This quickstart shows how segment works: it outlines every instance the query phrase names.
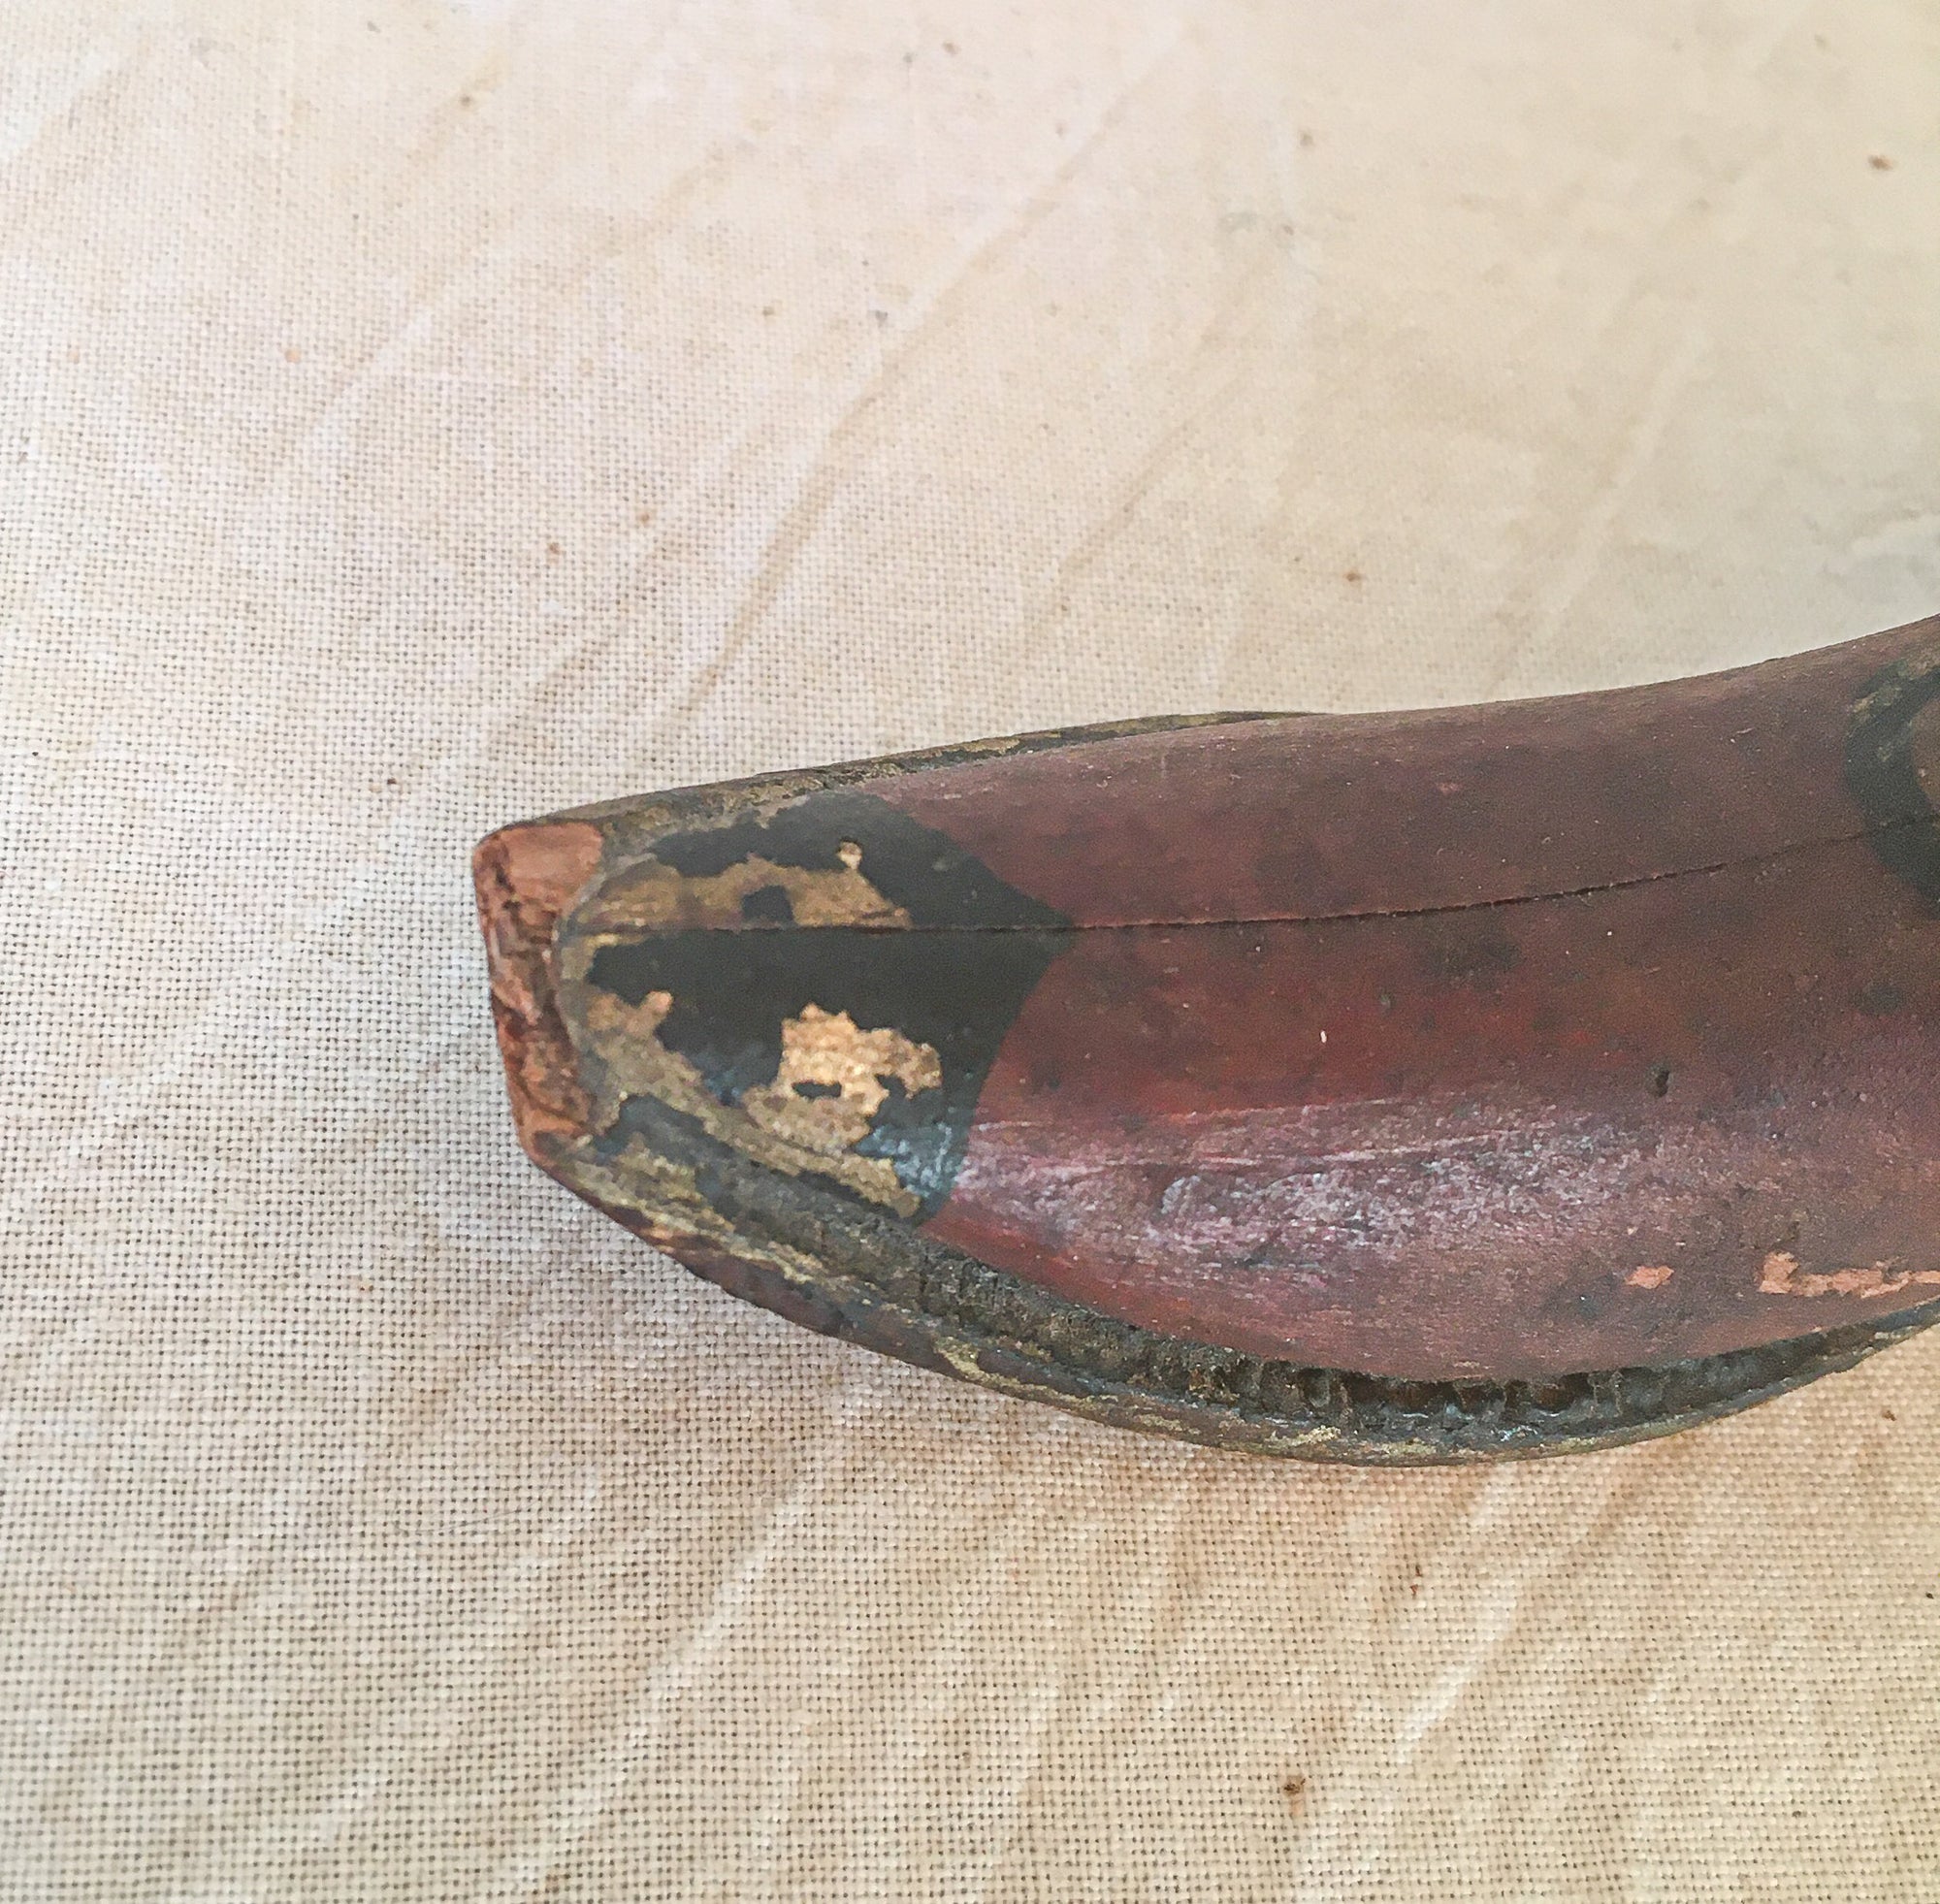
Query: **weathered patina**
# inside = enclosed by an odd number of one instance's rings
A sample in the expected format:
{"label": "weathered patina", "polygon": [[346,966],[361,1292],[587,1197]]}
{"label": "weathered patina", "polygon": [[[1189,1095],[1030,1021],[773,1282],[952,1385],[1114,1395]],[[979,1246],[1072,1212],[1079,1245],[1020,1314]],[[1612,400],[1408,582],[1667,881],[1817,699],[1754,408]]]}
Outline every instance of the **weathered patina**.
{"label": "weathered patina", "polygon": [[501,829],[480,846],[475,869],[519,1135],[540,1167],[695,1271],[795,1320],[923,1365],[1130,1426],[1310,1458],[1407,1462],[1560,1450],[1667,1433],[1848,1365],[1940,1315],[1940,840],[1926,790],[1940,741],[1940,623],[1759,666],[1645,689],[1395,716],[1223,716],[1040,735],[627,800]]}

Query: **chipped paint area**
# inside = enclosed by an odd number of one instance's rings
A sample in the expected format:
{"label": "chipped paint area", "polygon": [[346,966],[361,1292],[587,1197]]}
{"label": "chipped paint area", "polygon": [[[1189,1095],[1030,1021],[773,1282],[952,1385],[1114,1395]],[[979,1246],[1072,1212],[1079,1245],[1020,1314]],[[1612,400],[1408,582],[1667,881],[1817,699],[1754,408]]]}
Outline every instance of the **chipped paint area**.
{"label": "chipped paint area", "polygon": [[611,1136],[629,1102],[652,1098],[750,1159],[792,1176],[819,1175],[904,1218],[922,1214],[947,1195],[985,1072],[1022,1001],[1069,938],[1063,915],[1007,887],[941,835],[866,795],[824,789],[821,795],[711,815],[702,823],[607,844],[605,874],[561,928],[554,951],[560,1000],[595,1107],[593,1128]]}
{"label": "chipped paint area", "polygon": [[1905,1271],[1892,1261],[1881,1262],[1866,1268],[1852,1268],[1827,1273],[1801,1273],[1797,1258],[1788,1252],[1771,1252],[1762,1260],[1760,1294],[1799,1297],[1840,1296],[1865,1298],[1887,1297],[1918,1285],[1940,1285],[1940,1271]]}
{"label": "chipped paint area", "polygon": [[671,993],[657,989],[633,1007],[604,991],[587,988],[578,1017],[584,1028],[583,1049],[598,1061],[598,1081],[593,1122],[596,1130],[611,1130],[628,1097],[650,1096],[695,1119],[706,1131],[757,1162],[792,1176],[815,1171],[904,1216],[915,1214],[920,1200],[902,1184],[888,1159],[857,1155],[851,1146],[868,1134],[875,1113],[888,1098],[890,1080],[912,1094],[941,1081],[939,1054],[890,1029],[861,1029],[845,1013],[829,1014],[813,1005],[783,1026],[783,1062],[773,1082],[745,1092],[739,1106],[720,1102],[690,1059],[666,1049],[656,1035],[674,1003]]}
{"label": "chipped paint area", "polygon": [[504,827],[480,844],[472,860],[480,922],[490,958],[493,1012],[510,1090],[514,1121],[522,1146],[544,1168],[552,1147],[578,1136],[588,1106],[575,1067],[569,1034],[557,1011],[547,952],[560,920],[599,867],[600,836],[593,825],[567,821]]}
{"label": "chipped paint area", "polygon": [[744,1092],[740,1108],[757,1123],[784,1141],[825,1155],[839,1156],[865,1137],[893,1083],[910,1095],[942,1085],[942,1064],[934,1047],[913,1041],[892,1028],[862,1028],[845,1012],[831,1014],[813,1004],[782,1026],[782,1059],[774,1081]]}
{"label": "chipped paint area", "polygon": [[645,933],[832,927],[908,929],[912,918],[863,875],[864,848],[845,838],[836,848],[834,867],[801,867],[751,854],[713,874],[688,874],[649,857],[613,876],[574,920],[578,930],[559,975],[584,1054],[597,1060],[595,1128],[610,1130],[628,1097],[648,1095],[696,1119],[708,1132],[757,1162],[794,1175],[813,1170],[907,1217],[920,1207],[888,1160],[854,1153],[893,1086],[911,1094],[942,1082],[939,1053],[893,1029],[858,1026],[850,1015],[811,1004],[781,1026],[782,1059],[776,1078],[729,1104],[715,1096],[693,1061],[662,1044],[658,1032],[677,1001],[669,990],[652,990],[635,1006],[584,982],[600,946]]}
{"label": "chipped paint area", "polygon": [[672,993],[658,989],[632,1007],[609,993],[591,991],[579,1017],[585,1032],[579,1043],[598,1059],[604,1075],[598,1080],[593,1127],[601,1131],[610,1127],[625,1097],[648,1092],[685,1109],[684,1097],[696,1090],[706,1096],[698,1074],[689,1062],[662,1047],[656,1034],[673,1005]]}
{"label": "chipped paint area", "polygon": [[1648,1290],[1661,1288],[1671,1279],[1675,1270],[1669,1265],[1642,1265],[1634,1269],[1624,1278],[1628,1286]]}
{"label": "chipped paint area", "polygon": [[[905,909],[888,899],[862,873],[862,849],[845,841],[852,851],[840,853],[836,868],[810,868],[782,864],[754,854],[713,874],[689,875],[654,860],[645,860],[612,881],[576,922],[588,934],[693,929],[760,929],[789,924],[811,926],[908,927],[912,922]],[[760,907],[757,895],[774,895],[765,909]]]}

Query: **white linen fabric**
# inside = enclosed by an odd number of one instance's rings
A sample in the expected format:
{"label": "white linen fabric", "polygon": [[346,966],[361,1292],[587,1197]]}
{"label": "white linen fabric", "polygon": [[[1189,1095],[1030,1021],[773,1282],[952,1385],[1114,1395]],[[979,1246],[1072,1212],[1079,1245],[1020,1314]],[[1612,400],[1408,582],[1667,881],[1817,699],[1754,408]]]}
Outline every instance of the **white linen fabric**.
{"label": "white linen fabric", "polygon": [[536,1175],[515,1151],[493,1045],[466,856],[491,825],[596,797],[1023,728],[1210,707],[1362,708],[1578,689],[1711,668],[1859,634],[1940,609],[1940,13],[1923,0],[73,0],[0,14],[0,1894],[33,1900],[529,1899],[1929,1899],[1940,1893],[1940,1338],[1708,1431],[1612,1455],[1454,1472],[1329,1471],[1152,1442],[973,1391],[800,1333],[689,1277]]}

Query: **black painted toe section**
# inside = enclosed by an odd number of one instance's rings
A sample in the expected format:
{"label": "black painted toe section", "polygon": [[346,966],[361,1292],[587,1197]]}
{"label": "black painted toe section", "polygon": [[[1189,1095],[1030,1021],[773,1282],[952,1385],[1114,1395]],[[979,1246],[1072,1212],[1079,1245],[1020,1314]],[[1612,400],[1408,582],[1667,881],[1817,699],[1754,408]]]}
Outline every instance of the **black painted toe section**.
{"label": "black painted toe section", "polygon": [[888,1028],[936,1052],[942,1082],[912,1092],[892,1078],[856,1154],[887,1160],[926,1217],[951,1194],[983,1081],[1023,1003],[1069,939],[1069,920],[1005,883],[960,847],[862,791],[843,789],[816,794],[777,813],[672,834],[655,842],[651,857],[688,878],[708,878],[756,857],[777,866],[834,872],[858,861],[871,886],[909,918],[908,926],[800,925],[780,887],[757,889],[741,902],[743,926],[648,932],[600,947],[589,973],[591,984],[634,1006],[658,990],[674,1001],[657,1033],[663,1045],[694,1063],[711,1093],[728,1106],[775,1080],[782,1060],[784,1027],[810,1008],[847,1017],[861,1030]]}

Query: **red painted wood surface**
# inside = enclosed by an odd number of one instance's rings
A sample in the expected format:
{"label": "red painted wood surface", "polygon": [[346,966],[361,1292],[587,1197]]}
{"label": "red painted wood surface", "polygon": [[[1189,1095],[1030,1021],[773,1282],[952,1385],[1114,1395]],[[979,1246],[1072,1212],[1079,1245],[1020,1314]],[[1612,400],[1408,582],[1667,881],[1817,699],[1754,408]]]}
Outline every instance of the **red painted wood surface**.
{"label": "red painted wood surface", "polygon": [[[1025,1005],[980,1096],[964,1167],[931,1233],[1127,1321],[1233,1348],[1401,1376],[1531,1375],[1678,1359],[1787,1337],[1920,1301],[1940,1278],[1940,975],[1934,921],[1857,845],[1840,843],[1730,870],[1471,913],[1082,934]],[[1855,1287],[1776,1295],[1789,1257],[1805,1276],[1863,1271]]]}
{"label": "red painted wood surface", "polygon": [[[1603,694],[1412,714],[1235,720],[620,804],[495,836],[479,858],[507,1060],[527,1144],[545,1166],[709,1275],[737,1255],[735,1238],[607,1172],[622,1131],[660,1132],[704,1197],[722,1158],[811,1182],[1063,1298],[1187,1342],[1406,1380],[1534,1378],[1709,1356],[1898,1314],[1940,1297],[1940,846],[1929,790],[1940,746],[1940,626],[1934,622],[1750,670]],[[745,1267],[777,1307],[796,1298],[764,1238],[751,1232]],[[902,1053],[872,1085],[856,1052]]]}
{"label": "red painted wood surface", "polygon": [[1079,924],[1304,918],[1439,908],[1587,888],[1854,835],[1863,824],[1843,781],[1850,701],[1890,662],[1935,635],[1931,624],[1719,675],[1596,694],[1393,714],[1271,718],[1166,730],[952,766],[872,784],[871,793],[960,843],[1010,885],[1047,899]]}
{"label": "red painted wood surface", "polygon": [[[1085,923],[1014,1024],[978,1103],[964,1166],[930,1233],[1115,1316],[1218,1345],[1399,1376],[1534,1375],[1710,1354],[1910,1307],[1940,1292],[1940,938],[1931,907],[1880,862],[1842,773],[1851,699],[1910,640],[1902,633],[1735,675],[1590,697],[1421,715],[1270,722],[1136,737],[891,781],[872,791],[969,847],[1001,877]],[[1128,922],[1254,920],[1135,930]]]}

